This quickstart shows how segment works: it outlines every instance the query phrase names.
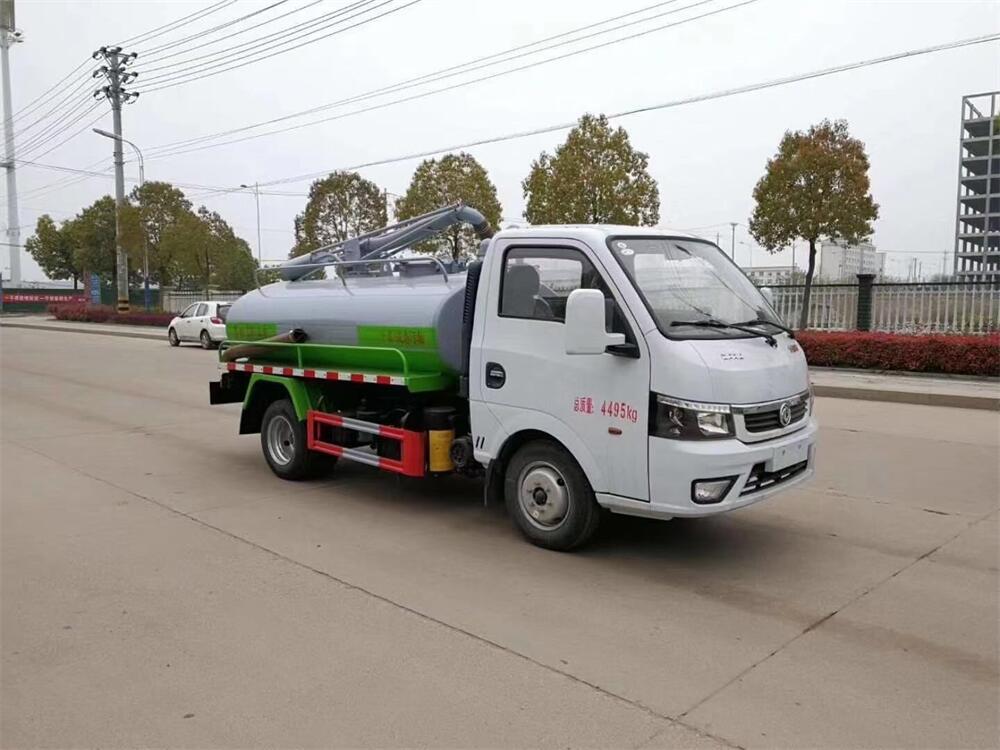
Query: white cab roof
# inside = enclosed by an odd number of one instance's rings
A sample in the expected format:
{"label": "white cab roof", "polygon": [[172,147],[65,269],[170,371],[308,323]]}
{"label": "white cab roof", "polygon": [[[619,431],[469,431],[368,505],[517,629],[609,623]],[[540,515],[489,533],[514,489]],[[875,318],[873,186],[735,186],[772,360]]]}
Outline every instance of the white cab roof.
{"label": "white cab roof", "polygon": [[631,236],[647,236],[652,237],[665,236],[701,239],[691,233],[663,227],[638,227],[623,225],[535,225],[501,230],[494,237],[500,239],[559,238],[564,239],[574,239],[589,243],[601,244],[610,236],[624,235]]}

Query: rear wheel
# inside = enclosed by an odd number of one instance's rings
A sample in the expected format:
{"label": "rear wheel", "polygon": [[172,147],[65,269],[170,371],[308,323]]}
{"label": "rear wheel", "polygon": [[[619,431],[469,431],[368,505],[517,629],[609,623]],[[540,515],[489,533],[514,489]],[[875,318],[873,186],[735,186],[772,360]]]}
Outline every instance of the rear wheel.
{"label": "rear wheel", "polygon": [[168,331],[168,341],[171,347],[175,347],[179,346],[180,341],[176,332],[174,328],[170,328]]}
{"label": "rear wheel", "polygon": [[537,545],[554,550],[570,550],[587,542],[597,530],[601,513],[592,489],[583,472],[571,455],[560,446],[551,441],[539,440],[530,442],[519,448],[507,465],[505,477],[505,493],[507,509],[515,524],[528,540]]}
{"label": "rear wheel", "polygon": [[313,477],[335,464],[336,457],[315,453],[307,449],[306,424],[298,418],[291,402],[286,398],[271,403],[264,412],[261,427],[261,444],[264,455],[272,471],[282,479],[297,480]]}
{"label": "rear wheel", "polygon": [[203,349],[212,349],[214,345],[210,336],[207,330],[202,330],[200,337],[200,342]]}

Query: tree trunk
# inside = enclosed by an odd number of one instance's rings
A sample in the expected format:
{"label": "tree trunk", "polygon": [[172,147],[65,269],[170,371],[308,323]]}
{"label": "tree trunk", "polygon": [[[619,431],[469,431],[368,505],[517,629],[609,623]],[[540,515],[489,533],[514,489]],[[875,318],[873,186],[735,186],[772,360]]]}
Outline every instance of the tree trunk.
{"label": "tree trunk", "polygon": [[808,326],[809,308],[813,278],[815,268],[816,250],[816,238],[808,238],[809,250],[808,263],[799,322],[798,326],[799,330],[806,330]]}
{"label": "tree trunk", "polygon": [[459,259],[460,253],[460,230],[454,230],[452,237],[453,247],[452,251],[453,261],[456,265]]}
{"label": "tree trunk", "polygon": [[72,277],[73,283],[73,288],[74,292],[78,290],[78,276],[74,273]]}

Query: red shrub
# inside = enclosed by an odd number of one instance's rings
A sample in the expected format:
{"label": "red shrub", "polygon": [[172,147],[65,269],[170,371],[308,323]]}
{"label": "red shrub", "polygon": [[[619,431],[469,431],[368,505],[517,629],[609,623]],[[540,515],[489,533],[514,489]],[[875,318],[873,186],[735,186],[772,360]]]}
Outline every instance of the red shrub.
{"label": "red shrub", "polygon": [[1000,376],[1000,333],[978,336],[944,335],[912,335],[860,332],[830,332],[802,331],[796,333],[796,338],[803,348],[810,364],[818,366],[989,376]]}
{"label": "red shrub", "polygon": [[170,313],[137,311],[124,314],[120,314],[110,306],[104,306],[81,304],[67,304],[62,303],[50,305],[48,309],[49,313],[59,320],[101,323],[111,323],[131,325],[162,326],[167,326],[174,316]]}

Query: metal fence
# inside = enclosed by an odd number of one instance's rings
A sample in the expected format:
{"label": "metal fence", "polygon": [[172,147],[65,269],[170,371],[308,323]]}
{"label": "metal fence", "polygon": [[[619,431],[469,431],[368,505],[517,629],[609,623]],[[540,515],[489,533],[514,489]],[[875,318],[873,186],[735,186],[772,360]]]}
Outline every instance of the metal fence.
{"label": "metal fence", "polygon": [[[871,330],[904,333],[952,333],[981,334],[1000,330],[1000,284],[993,282],[950,282],[946,283],[874,283],[871,288]],[[857,328],[860,286],[856,284],[818,284],[813,286],[809,307],[808,328],[819,330],[853,330]],[[777,311],[788,325],[798,327],[804,285],[770,286]]]}
{"label": "metal fence", "polygon": [[161,294],[161,306],[163,311],[177,313],[181,312],[192,303],[205,300],[224,301],[234,301],[243,295],[245,291],[227,290],[182,290],[162,289]]}

